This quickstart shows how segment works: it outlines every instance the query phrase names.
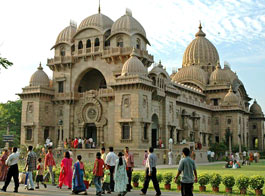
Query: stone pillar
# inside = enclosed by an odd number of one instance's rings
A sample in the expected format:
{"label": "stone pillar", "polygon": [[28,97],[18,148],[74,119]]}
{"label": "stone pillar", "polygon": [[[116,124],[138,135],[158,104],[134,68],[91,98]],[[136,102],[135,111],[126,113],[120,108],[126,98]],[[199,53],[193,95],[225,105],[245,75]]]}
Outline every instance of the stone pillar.
{"label": "stone pillar", "polygon": [[62,133],[63,125],[61,124],[59,124],[59,138],[58,149],[61,150],[63,149],[63,144],[62,137]]}
{"label": "stone pillar", "polygon": [[97,141],[96,146],[99,147],[100,147],[101,143],[101,135],[102,135],[101,131],[101,127],[99,126],[97,126]]}
{"label": "stone pillar", "polygon": [[229,135],[229,152],[231,155],[232,151],[232,146],[231,135]]}
{"label": "stone pillar", "polygon": [[209,144],[209,134],[206,134],[206,145],[208,148]]}
{"label": "stone pillar", "polygon": [[241,146],[241,137],[242,137],[240,133],[238,136],[238,141],[239,149],[239,153],[243,152],[242,151]]}

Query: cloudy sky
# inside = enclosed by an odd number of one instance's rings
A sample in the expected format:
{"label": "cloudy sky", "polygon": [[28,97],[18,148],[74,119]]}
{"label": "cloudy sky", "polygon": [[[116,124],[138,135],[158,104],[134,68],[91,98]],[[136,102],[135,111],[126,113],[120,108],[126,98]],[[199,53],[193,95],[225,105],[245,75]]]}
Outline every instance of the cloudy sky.
{"label": "cloudy sky", "polygon": [[[182,57],[186,47],[193,40],[194,36],[198,29],[199,21],[201,21],[206,36],[216,47],[219,53],[221,62],[228,61],[232,68],[243,82],[250,97],[257,100],[265,112],[265,87],[264,89],[265,79],[265,0],[159,0],[101,0],[101,12],[115,21],[125,13],[126,8],[131,9],[133,15],[144,27],[151,45],[148,49],[157,62],[161,59],[163,64],[169,73],[174,69],[181,67]],[[7,70],[1,69],[0,74],[0,102],[19,99],[15,94],[21,92],[23,87],[28,85],[30,77],[37,67],[40,62],[46,66],[47,59],[53,57],[53,51],[49,51],[55,42],[57,36],[63,28],[69,25],[69,21],[74,19],[79,25],[81,21],[88,16],[96,13],[98,9],[98,0],[47,0],[43,1],[29,0],[24,1],[18,0],[1,1],[0,24],[1,24],[0,37],[0,54],[13,62],[15,65]],[[47,66],[43,67],[51,78],[52,73]]]}

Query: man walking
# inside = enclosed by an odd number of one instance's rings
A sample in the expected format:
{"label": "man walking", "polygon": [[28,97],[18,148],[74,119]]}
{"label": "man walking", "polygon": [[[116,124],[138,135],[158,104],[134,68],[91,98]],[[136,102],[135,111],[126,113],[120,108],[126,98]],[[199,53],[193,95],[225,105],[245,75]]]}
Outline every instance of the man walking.
{"label": "man walking", "polygon": [[[184,148],[183,150],[183,154],[184,158],[181,160],[178,168],[178,172],[176,177],[175,178],[176,181],[177,179],[180,175],[182,172],[181,185],[181,192],[182,196],[193,196],[192,189],[193,189],[193,185],[194,181],[196,184],[197,180],[197,173],[195,163],[190,157],[190,151],[188,148]],[[195,174],[195,178],[194,180],[194,176]]]}
{"label": "man walking", "polygon": [[46,171],[48,166],[49,171],[48,172],[44,177],[44,180],[45,182],[49,175],[50,177],[51,175],[52,181],[52,185],[55,186],[56,186],[55,181],[54,175],[53,172],[53,167],[57,166],[56,165],[55,161],[53,157],[52,151],[52,147],[49,147],[48,150],[48,152],[45,157],[45,160],[44,167]]}
{"label": "man walking", "polygon": [[7,158],[6,162],[5,162],[8,167],[9,165],[9,168],[7,174],[7,175],[4,186],[3,187],[1,190],[1,191],[6,192],[6,190],[10,182],[12,177],[14,177],[13,178],[15,185],[14,192],[16,193],[18,192],[19,182],[19,178],[18,180],[19,174],[18,165],[19,157],[19,153],[17,153],[17,147],[13,147],[12,151],[13,153]]}
{"label": "man walking", "polygon": [[134,164],[134,159],[133,155],[129,152],[129,147],[125,147],[125,153],[124,155],[126,163],[126,168],[128,180],[127,189],[128,192],[130,192],[132,188],[131,183],[132,175]]}
{"label": "man walking", "polygon": [[118,158],[118,157],[113,151],[113,147],[109,147],[109,152],[106,157],[106,161],[105,162],[109,169],[110,173],[110,186],[111,192],[114,192],[114,174],[116,161]]}
{"label": "man walking", "polygon": [[142,193],[139,195],[146,195],[147,190],[149,185],[150,180],[152,180],[154,188],[155,188],[156,192],[156,196],[160,196],[161,194],[161,193],[157,179],[156,175],[157,171],[156,169],[157,157],[153,152],[154,151],[153,147],[150,147],[149,150],[148,159],[147,157],[146,166],[145,177],[144,186],[141,190]]}
{"label": "man walking", "polygon": [[28,153],[26,161],[25,169],[28,173],[28,177],[30,186],[28,190],[34,190],[33,173],[34,170],[36,170],[37,162],[37,158],[36,154],[33,150],[33,146],[29,146],[28,149]]}
{"label": "man walking", "polygon": [[169,160],[168,164],[171,165],[172,165],[173,155],[171,148],[168,153],[168,160]]}

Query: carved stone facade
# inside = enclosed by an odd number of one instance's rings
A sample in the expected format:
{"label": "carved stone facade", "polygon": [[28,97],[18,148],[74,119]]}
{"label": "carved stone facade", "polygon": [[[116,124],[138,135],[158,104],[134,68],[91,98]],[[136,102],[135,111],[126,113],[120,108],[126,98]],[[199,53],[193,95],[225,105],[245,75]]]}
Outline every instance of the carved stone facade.
{"label": "carved stone facade", "polygon": [[[157,147],[157,142],[160,138],[163,142],[163,150],[156,150],[161,159],[165,149],[169,148],[168,139],[173,138],[173,151],[180,151],[185,145],[201,153],[198,159],[202,159],[210,143],[220,142],[227,139],[227,134],[231,133],[233,145],[245,146],[250,149],[264,149],[264,116],[260,107],[256,103],[250,111],[249,104],[250,99],[242,83],[227,64],[222,69],[219,63],[212,63],[220,58],[216,49],[206,38],[200,25],[199,31],[184,56],[183,68],[169,76],[161,62],[148,71],[153,61],[153,56],[149,55],[146,47],[149,43],[144,30],[140,23],[128,12],[115,22],[103,14],[98,13],[85,19],[78,28],[72,23],[60,33],[53,48],[55,52],[53,59],[48,59],[47,66],[54,72],[51,81],[40,66],[31,78],[29,86],[25,87],[20,95],[23,101],[22,112],[21,144],[43,144],[46,138],[50,137],[56,147],[59,139],[59,120],[63,120],[63,140],[77,137],[92,138],[98,151],[101,146],[107,147],[112,146],[116,149],[123,149],[126,145],[135,150],[136,159],[140,160],[144,151],[150,146]],[[206,56],[196,55],[192,61],[188,55],[192,52]],[[94,154],[90,149],[88,157],[94,158]],[[200,43],[200,47],[192,47],[196,42]],[[208,57],[207,54],[215,54]]]}

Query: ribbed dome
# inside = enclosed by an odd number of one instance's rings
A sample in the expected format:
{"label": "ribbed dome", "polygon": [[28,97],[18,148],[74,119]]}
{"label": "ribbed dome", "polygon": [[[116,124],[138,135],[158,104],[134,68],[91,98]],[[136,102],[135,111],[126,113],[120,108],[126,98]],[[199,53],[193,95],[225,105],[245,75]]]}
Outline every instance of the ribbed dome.
{"label": "ribbed dome", "polygon": [[144,66],[142,62],[137,58],[137,53],[136,55],[134,48],[130,56],[130,57],[124,64],[122,69],[121,76],[138,75],[147,75],[147,70]]}
{"label": "ribbed dome", "polygon": [[262,110],[260,106],[255,99],[254,101],[250,108],[250,112],[253,114],[254,114],[258,115],[263,114]]}
{"label": "ribbed dome", "polygon": [[84,19],[80,24],[78,28],[77,32],[85,29],[92,28],[97,29],[103,33],[107,30],[111,29],[112,25],[113,25],[113,21],[108,17],[104,15],[99,12],[100,13],[95,14]]}
{"label": "ribbed dome", "polygon": [[207,75],[205,71],[200,68],[194,66],[190,66],[188,67],[184,67],[182,68],[174,75],[172,80],[178,82],[188,82],[193,81],[197,83],[202,85],[206,85],[207,83]]}
{"label": "ribbed dome", "polygon": [[44,72],[42,67],[41,64],[40,64],[37,71],[31,76],[30,82],[30,86],[42,86],[49,87],[50,83],[50,81],[47,74]]}
{"label": "ribbed dome", "polygon": [[130,35],[136,34],[140,34],[141,35],[145,38],[146,38],[146,33],[144,29],[140,23],[134,18],[132,16],[131,12],[127,10],[125,15],[124,15],[114,22],[114,23],[111,29],[111,35],[113,35],[119,33],[126,33]]}
{"label": "ribbed dome", "polygon": [[227,74],[229,78],[231,82],[231,83],[236,79],[238,79],[237,75],[233,72],[229,66],[224,66],[224,69],[223,69],[226,74],[226,76]]}
{"label": "ribbed dome", "polygon": [[229,91],[225,96],[224,99],[224,103],[231,105],[238,105],[239,103],[239,99],[237,95],[233,92],[232,87],[231,85]]}
{"label": "ribbed dome", "polygon": [[231,79],[230,81],[229,75],[226,70],[221,69],[221,67],[219,63],[219,61],[216,67],[215,71],[212,72],[210,76],[210,79],[209,80],[211,85],[218,84],[222,84],[226,85],[226,84],[230,83]]}
{"label": "ribbed dome", "polygon": [[72,23],[70,23],[70,25],[61,31],[57,38],[56,42],[54,47],[59,44],[62,43],[66,43],[70,44],[72,41],[73,36],[76,32],[76,25]]}
{"label": "ribbed dome", "polygon": [[183,65],[183,67],[187,66],[196,65],[206,66],[210,64],[211,65],[215,65],[218,60],[219,60],[219,56],[217,51],[214,45],[206,38],[205,37],[206,35],[202,30],[201,24],[200,23],[199,30],[196,34],[196,38],[189,44],[184,53],[182,65]]}
{"label": "ribbed dome", "polygon": [[149,74],[153,74],[157,75],[161,74],[168,79],[170,79],[170,77],[166,71],[163,67],[163,64],[162,66],[161,62],[160,60],[158,65],[153,67],[151,71],[150,70]]}

